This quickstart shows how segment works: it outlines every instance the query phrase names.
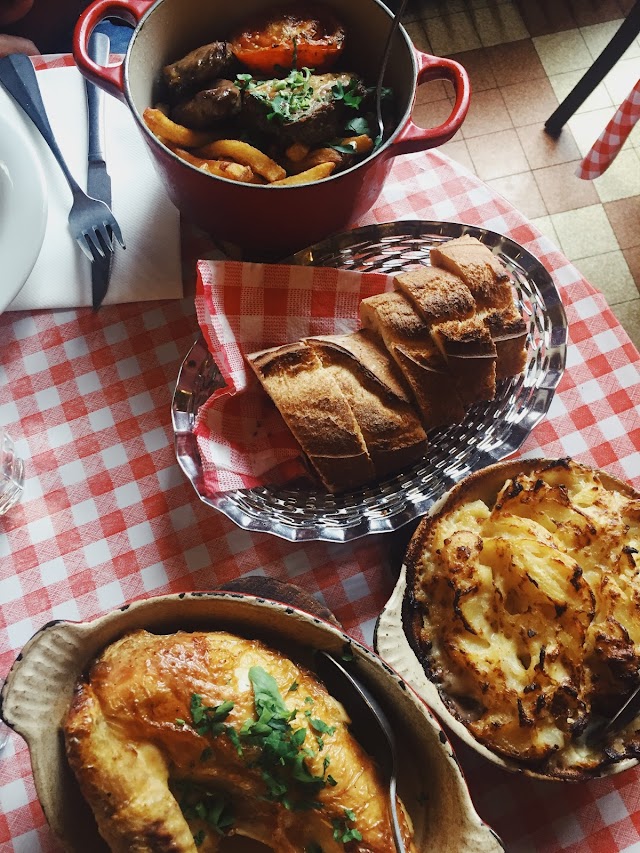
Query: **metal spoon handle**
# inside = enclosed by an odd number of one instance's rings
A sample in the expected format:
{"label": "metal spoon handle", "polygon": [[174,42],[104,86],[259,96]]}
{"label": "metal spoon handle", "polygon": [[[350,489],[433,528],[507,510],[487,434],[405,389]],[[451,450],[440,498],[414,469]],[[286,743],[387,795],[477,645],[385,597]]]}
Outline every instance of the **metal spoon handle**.
{"label": "metal spoon handle", "polygon": [[[321,678],[332,673],[331,683],[335,683],[335,675],[338,674],[339,680],[344,684],[350,686],[350,696],[352,700],[356,699],[360,710],[368,720],[373,722],[375,726],[386,742],[388,755],[382,755],[382,762],[387,766],[381,766],[380,770],[386,777],[389,802],[391,811],[393,836],[396,853],[406,853],[406,848],[403,840],[398,816],[396,786],[396,760],[395,739],[392,727],[381,706],[364,684],[352,676],[350,672],[332,655],[324,651],[318,651],[317,656],[317,663],[325,663],[319,671]],[[349,704],[345,699],[344,704],[350,714],[355,708],[350,709]],[[361,745],[366,748],[366,743]],[[336,698],[340,698],[339,692]]]}
{"label": "metal spoon handle", "polygon": [[405,853],[406,849],[404,843],[401,832],[398,812],[396,779],[394,775],[390,780],[389,787],[390,804],[392,815],[392,829],[397,853]]}
{"label": "metal spoon handle", "polygon": [[379,72],[376,89],[376,113],[379,131],[378,142],[382,141],[384,134],[384,125],[382,117],[382,110],[381,106],[383,82],[390,53],[393,39],[398,28],[408,0],[401,0],[400,4],[394,16],[386,41]]}

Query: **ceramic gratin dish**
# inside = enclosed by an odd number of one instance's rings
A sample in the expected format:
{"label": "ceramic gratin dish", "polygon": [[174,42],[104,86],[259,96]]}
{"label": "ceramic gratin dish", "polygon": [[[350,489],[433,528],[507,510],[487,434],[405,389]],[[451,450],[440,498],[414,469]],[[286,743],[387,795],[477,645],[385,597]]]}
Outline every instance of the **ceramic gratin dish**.
{"label": "ceramic gratin dish", "polygon": [[[415,554],[424,536],[428,522],[461,498],[470,501],[477,499],[493,501],[506,480],[522,473],[527,474],[545,467],[566,461],[534,458],[498,462],[471,474],[448,490],[433,506],[417,527],[410,542],[394,591],[382,611],[375,629],[374,644],[376,651],[403,678],[412,686],[445,725],[481,756],[504,769],[546,781],[558,781],[555,777],[495,752],[479,741],[443,700],[441,688],[428,677],[426,670],[418,656],[420,652],[415,634],[415,626],[420,617],[412,589]],[[638,758],[629,758],[602,765],[587,773],[577,773],[570,781],[582,781],[586,779],[617,774],[637,764]],[[603,471],[596,470],[605,488],[632,497],[640,497],[629,484]]]}
{"label": "ceramic gratin dish", "polygon": [[[398,790],[413,821],[419,853],[496,853],[503,849],[494,832],[477,816],[452,748],[429,708],[376,654],[332,624],[299,609],[260,597],[234,592],[180,593],[140,600],[88,622],[78,623],[59,621],[46,624],[26,645],[7,676],[2,692],[2,719],[25,739],[29,747],[36,789],[49,825],[67,851],[96,853],[108,849],[99,837],[89,808],[82,798],[65,757],[61,729],[77,680],[103,647],[138,627],[162,634],[182,630],[228,630],[250,638],[258,638],[300,661],[315,648],[341,654],[347,644],[353,655],[352,671],[372,690],[390,716],[394,731],[406,733],[399,745],[400,756]],[[244,848],[234,838],[232,849],[240,853]]]}

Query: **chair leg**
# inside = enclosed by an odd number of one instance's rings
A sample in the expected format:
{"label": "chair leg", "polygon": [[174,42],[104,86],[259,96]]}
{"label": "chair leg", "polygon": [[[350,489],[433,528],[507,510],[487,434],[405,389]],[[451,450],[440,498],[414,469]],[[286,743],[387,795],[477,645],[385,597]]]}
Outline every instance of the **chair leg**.
{"label": "chair leg", "polygon": [[558,107],[545,123],[545,131],[554,138],[558,137],[564,125],[603,79],[631,44],[636,36],[640,33],[640,0],[636,1],[630,12],[609,43],[565,99]]}

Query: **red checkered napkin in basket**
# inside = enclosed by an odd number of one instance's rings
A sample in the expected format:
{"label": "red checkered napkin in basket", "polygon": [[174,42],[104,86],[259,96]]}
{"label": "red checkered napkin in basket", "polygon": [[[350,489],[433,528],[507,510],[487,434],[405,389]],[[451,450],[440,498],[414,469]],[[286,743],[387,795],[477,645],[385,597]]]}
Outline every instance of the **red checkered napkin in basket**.
{"label": "red checkered napkin in basket", "polygon": [[200,327],[227,386],[214,393],[198,411],[195,432],[202,460],[206,492],[212,495],[234,489],[281,484],[309,477],[300,449],[243,356],[273,346],[294,342],[306,336],[349,333],[359,327],[359,304],[362,299],[392,287],[392,276],[380,273],[362,273],[328,268],[201,260],[198,264],[196,306]]}

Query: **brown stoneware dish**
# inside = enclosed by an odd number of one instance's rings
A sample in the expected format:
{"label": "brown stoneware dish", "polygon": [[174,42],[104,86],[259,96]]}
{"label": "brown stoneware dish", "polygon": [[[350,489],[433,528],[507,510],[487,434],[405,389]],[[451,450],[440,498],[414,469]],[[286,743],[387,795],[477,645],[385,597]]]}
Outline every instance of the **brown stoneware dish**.
{"label": "brown stoneware dish", "polygon": [[[37,792],[52,830],[68,851],[97,851],[107,849],[97,835],[93,817],[80,794],[66,760],[60,729],[69,707],[75,683],[90,662],[107,645],[134,629],[143,628],[154,633],[169,633],[179,630],[227,630],[251,639],[258,638],[298,660],[310,659],[313,648],[341,654],[348,644],[353,657],[354,672],[366,683],[389,715],[396,731],[405,733],[400,744],[400,772],[398,790],[414,824],[417,849],[423,853],[496,853],[502,848],[493,832],[477,816],[451,747],[428,707],[388,665],[369,649],[350,638],[337,626],[306,612],[265,598],[234,592],[172,594],[138,601],[86,623],[54,622],[44,627],[28,642],[9,673],[2,692],[2,718],[25,739],[29,747]],[[244,849],[234,844],[233,850]]]}

